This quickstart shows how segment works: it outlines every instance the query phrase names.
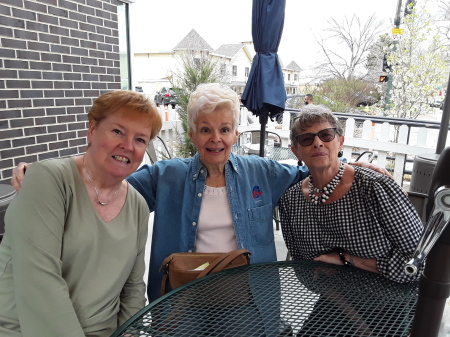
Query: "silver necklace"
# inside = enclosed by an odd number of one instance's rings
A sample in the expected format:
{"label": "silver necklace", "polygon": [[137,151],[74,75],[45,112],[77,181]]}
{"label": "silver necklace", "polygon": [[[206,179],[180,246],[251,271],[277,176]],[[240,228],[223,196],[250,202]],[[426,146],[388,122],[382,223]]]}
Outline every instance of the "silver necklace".
{"label": "silver necklace", "polygon": [[[311,201],[315,204],[324,204],[329,198],[334,191],[336,187],[339,183],[342,177],[344,172],[345,166],[341,161],[338,173],[336,175],[324,188],[320,189],[314,187],[313,178],[310,174],[309,177],[309,184],[308,182],[309,190],[309,196]],[[320,196],[315,196],[314,192],[323,194]]]}
{"label": "silver necklace", "polygon": [[83,156],[83,163],[87,176],[89,180],[92,184],[97,197],[97,200],[100,205],[105,206],[112,200],[120,188],[122,184],[122,181],[119,186],[114,192],[112,196],[105,202],[100,201],[99,198],[99,193],[92,179],[89,174],[85,164],[85,159]]}

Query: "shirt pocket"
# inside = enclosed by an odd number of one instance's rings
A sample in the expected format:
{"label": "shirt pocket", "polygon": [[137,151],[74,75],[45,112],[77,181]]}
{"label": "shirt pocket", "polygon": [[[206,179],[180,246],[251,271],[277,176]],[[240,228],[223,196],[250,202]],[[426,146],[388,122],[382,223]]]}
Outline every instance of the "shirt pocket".
{"label": "shirt pocket", "polygon": [[248,214],[250,226],[250,231],[252,244],[256,246],[263,247],[273,243],[274,239],[273,228],[273,208],[271,204],[266,205],[254,208],[248,209]]}

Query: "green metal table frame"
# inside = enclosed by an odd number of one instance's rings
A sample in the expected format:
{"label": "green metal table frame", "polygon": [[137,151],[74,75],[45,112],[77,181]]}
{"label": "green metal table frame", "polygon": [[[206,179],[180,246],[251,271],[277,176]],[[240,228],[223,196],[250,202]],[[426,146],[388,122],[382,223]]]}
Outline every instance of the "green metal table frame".
{"label": "green metal table frame", "polygon": [[112,336],[197,336],[306,336],[310,337],[341,336],[407,336],[410,330],[417,300],[417,283],[398,284],[379,275],[351,267],[338,266],[312,261],[280,261],[271,263],[257,264],[223,271],[197,280],[174,290],[148,305],[119,328]]}

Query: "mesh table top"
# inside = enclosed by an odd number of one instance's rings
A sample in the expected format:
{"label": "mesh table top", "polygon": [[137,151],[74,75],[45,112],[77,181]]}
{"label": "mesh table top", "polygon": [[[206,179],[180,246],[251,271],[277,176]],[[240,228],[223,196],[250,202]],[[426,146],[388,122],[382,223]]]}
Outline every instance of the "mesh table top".
{"label": "mesh table top", "polygon": [[407,336],[411,326],[417,299],[417,283],[401,284],[390,281],[379,275],[351,267],[337,266],[311,261],[283,261],[236,268],[217,273],[192,282],[169,293],[148,305],[117,330],[113,336],[253,336],[334,336]]}

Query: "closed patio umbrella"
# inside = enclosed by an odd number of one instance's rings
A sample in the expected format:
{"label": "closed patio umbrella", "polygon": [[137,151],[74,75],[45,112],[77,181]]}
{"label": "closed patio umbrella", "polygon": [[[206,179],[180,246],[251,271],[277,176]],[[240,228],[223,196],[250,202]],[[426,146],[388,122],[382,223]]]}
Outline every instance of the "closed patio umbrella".
{"label": "closed patio umbrella", "polygon": [[264,157],[265,131],[266,126],[269,116],[273,117],[283,112],[285,107],[286,95],[283,76],[277,53],[281,38],[284,24],[285,10],[286,0],[253,0],[252,15],[252,36],[256,54],[253,60],[248,80],[241,99],[244,106],[255,115],[259,117],[261,126],[260,145],[260,150],[259,155]]}

